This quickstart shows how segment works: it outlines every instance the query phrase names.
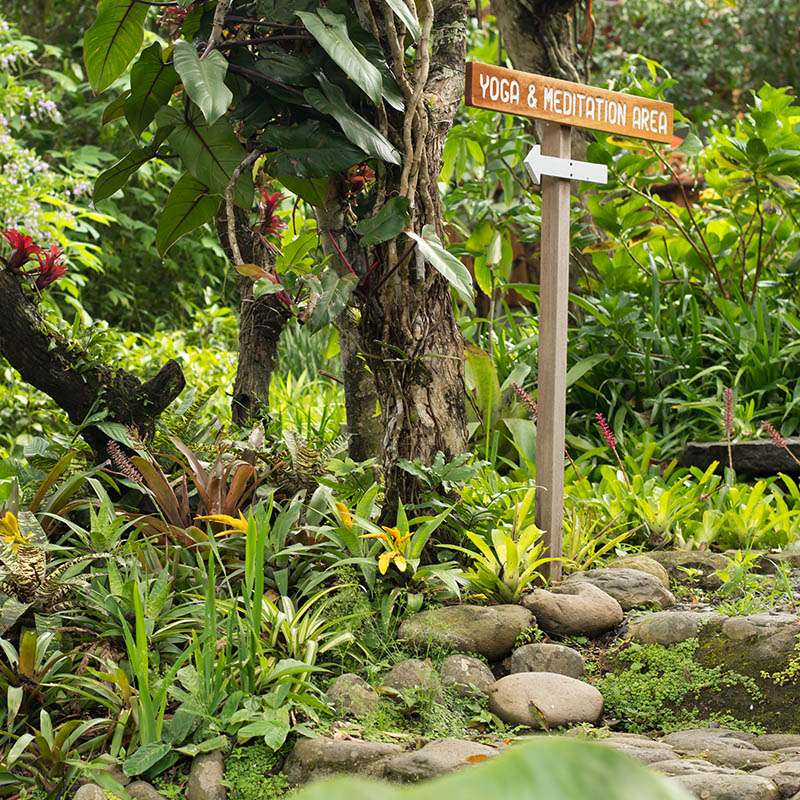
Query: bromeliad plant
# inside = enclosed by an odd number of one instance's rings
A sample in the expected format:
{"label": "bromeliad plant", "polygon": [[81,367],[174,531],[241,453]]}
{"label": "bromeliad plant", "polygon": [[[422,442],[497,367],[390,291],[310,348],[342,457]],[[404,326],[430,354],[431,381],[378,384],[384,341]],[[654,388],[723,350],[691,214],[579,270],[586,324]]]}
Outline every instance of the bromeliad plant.
{"label": "bromeliad plant", "polygon": [[540,569],[545,563],[567,559],[542,556],[544,544],[541,540],[541,530],[531,521],[535,490],[531,487],[517,506],[510,530],[499,527],[492,527],[486,540],[470,531],[464,531],[465,535],[474,546],[474,550],[454,545],[441,546],[464,553],[472,559],[472,567],[461,574],[477,597],[488,602],[505,603],[517,603],[524,592],[537,582],[546,583]]}

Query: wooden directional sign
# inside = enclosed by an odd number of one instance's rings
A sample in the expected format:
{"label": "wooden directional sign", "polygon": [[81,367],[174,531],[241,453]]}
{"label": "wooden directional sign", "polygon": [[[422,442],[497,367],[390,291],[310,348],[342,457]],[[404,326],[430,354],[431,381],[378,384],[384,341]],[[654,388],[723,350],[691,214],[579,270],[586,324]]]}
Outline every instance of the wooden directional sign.
{"label": "wooden directional sign", "polygon": [[[570,197],[570,179],[606,183],[606,167],[570,159],[571,125],[664,143],[672,142],[673,108],[670,104],[547,77],[478,63],[467,63],[465,100],[468,105],[543,120],[541,148],[534,148],[525,161],[526,167],[542,186],[541,265],[539,310],[538,395],[535,520],[542,532],[548,556],[562,556],[566,380]],[[560,580],[562,562],[556,561],[543,565],[551,580]]]}
{"label": "wooden directional sign", "polygon": [[671,144],[673,132],[673,108],[671,104],[548,77],[479,63],[467,63],[465,101],[467,105],[627,136]]}
{"label": "wooden directional sign", "polygon": [[535,183],[541,183],[541,176],[546,175],[571,180],[591,182],[601,184],[607,183],[607,165],[568,159],[557,158],[541,155],[541,146],[535,145],[523,162],[529,174]]}

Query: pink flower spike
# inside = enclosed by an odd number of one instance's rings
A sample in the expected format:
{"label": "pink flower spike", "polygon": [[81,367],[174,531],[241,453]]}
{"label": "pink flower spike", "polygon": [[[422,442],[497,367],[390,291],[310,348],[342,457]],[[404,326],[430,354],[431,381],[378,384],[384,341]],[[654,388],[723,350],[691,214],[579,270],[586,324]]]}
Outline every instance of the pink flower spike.
{"label": "pink flower spike", "polygon": [[67,266],[58,262],[63,255],[63,253],[57,245],[52,245],[49,253],[40,252],[36,255],[40,265],[39,274],[35,281],[36,288],[40,291],[42,290],[67,273]]}
{"label": "pink flower spike", "polygon": [[616,439],[607,422],[603,414],[598,412],[596,415],[597,423],[602,433],[604,439],[606,443],[610,448],[615,449],[616,447]]}
{"label": "pink flower spike", "polygon": [[785,439],[781,435],[770,422],[763,421],[761,426],[763,430],[767,432],[777,446],[784,448],[787,447]]}

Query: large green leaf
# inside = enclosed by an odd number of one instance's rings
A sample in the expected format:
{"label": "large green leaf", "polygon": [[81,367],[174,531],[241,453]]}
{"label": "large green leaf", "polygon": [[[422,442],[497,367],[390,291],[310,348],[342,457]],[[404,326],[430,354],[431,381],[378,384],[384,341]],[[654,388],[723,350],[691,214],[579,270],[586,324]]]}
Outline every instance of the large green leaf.
{"label": "large green leaf", "polygon": [[131,93],[130,89],[127,89],[104,108],[101,119],[101,124],[105,125],[114,120],[120,118],[124,115],[124,105]]}
{"label": "large green leaf", "polygon": [[323,178],[342,171],[364,159],[364,152],[352,144],[344,137],[330,130],[317,121],[308,120],[299,125],[291,126],[269,126],[260,137],[260,142],[278,151],[268,157],[266,168],[270,175],[293,175],[299,178]]}
{"label": "large green leaf", "polygon": [[96,93],[102,92],[120,75],[138,52],[143,40],[143,27],[149,6],[136,0],[99,0],[97,17],[94,23],[87,31],[84,38],[84,59],[89,82]]}
{"label": "large green leaf", "polygon": [[313,206],[320,207],[324,205],[326,200],[329,182],[328,177],[320,178],[298,178],[295,176],[279,175],[275,178],[291,192],[299,197]]}
{"label": "large green leaf", "polygon": [[406,226],[408,218],[409,200],[403,197],[394,197],[386,203],[380,211],[375,215],[359,222],[355,227],[356,232],[362,237],[360,242],[362,246],[371,246],[394,238],[400,234]]}
{"label": "large green leaf", "polygon": [[157,111],[168,103],[178,78],[176,70],[170,65],[164,63],[161,46],[155,42],[151,47],[145,49],[131,70],[131,90],[129,98],[124,102],[124,113],[127,121],[135,136],[139,137],[153,120]]}
{"label": "large green leaf", "polygon": [[208,187],[187,172],[180,178],[171,191],[164,209],[159,219],[156,235],[156,246],[161,257],[180,238],[213,218],[221,199],[219,195],[209,194]]}
{"label": "large green leaf", "polygon": [[334,61],[356,85],[360,87],[376,106],[380,104],[382,92],[382,78],[379,69],[361,54],[350,39],[347,29],[345,16],[337,14],[326,8],[318,8],[316,14],[298,11],[297,15],[311,34]]}
{"label": "large green leaf", "polygon": [[438,778],[402,787],[356,777],[342,777],[312,783],[295,796],[296,800],[438,800],[453,796],[461,800],[485,800],[499,796],[506,800],[594,800],[600,796],[605,800],[690,800],[691,796],[680,786],[648,770],[627,756],[601,744],[578,741],[561,737],[552,737],[512,747],[509,751],[478,764]]}
{"label": "large green leaf", "polygon": [[465,377],[466,385],[474,400],[475,404],[484,424],[490,429],[497,418],[501,403],[501,391],[496,368],[490,355],[480,347],[472,343],[468,343],[465,348]]}
{"label": "large green leaf", "polygon": [[227,110],[233,99],[233,94],[224,82],[228,67],[228,63],[224,55],[219,50],[214,50],[201,60],[192,44],[184,40],[178,40],[175,45],[173,55],[175,68],[189,97],[201,110],[208,125],[213,125]]}
{"label": "large green leaf", "polygon": [[348,139],[369,155],[397,165],[401,163],[400,154],[382,134],[350,107],[341,88],[329,82],[321,73],[317,75],[324,94],[315,89],[308,89],[303,93],[306,99],[315,109],[334,117],[341,127]]}
{"label": "large green leaf", "polygon": [[94,202],[99,202],[111,196],[127,182],[131,175],[135,173],[143,164],[155,157],[155,148],[150,145],[144,148],[138,148],[130,152],[119,161],[99,175],[95,183],[93,196]]}
{"label": "large green leaf", "polygon": [[131,777],[142,774],[161,760],[166,755],[172,750],[171,745],[163,742],[154,742],[140,746],[129,758],[123,762],[122,768],[125,775]]}
{"label": "large green leaf", "polygon": [[[218,120],[211,126],[207,125],[199,109],[192,105],[185,114],[168,107],[163,108],[155,115],[159,126],[170,125],[174,127],[168,138],[170,144],[180,156],[186,169],[200,181],[207,185],[210,193],[223,195],[236,169],[245,157],[245,152],[226,120]],[[249,208],[252,202],[253,190],[252,173],[245,169],[237,183],[234,195],[235,202],[243,208]]]}
{"label": "large green leaf", "polygon": [[355,275],[349,273],[340,277],[334,270],[327,270],[321,278],[322,292],[309,321],[312,332],[318,330],[326,326],[335,320],[344,308],[357,283],[357,279]]}
{"label": "large green leaf", "polygon": [[410,33],[415,41],[419,38],[420,29],[418,23],[408,7],[403,0],[386,0],[387,5],[389,5],[393,11],[403,23]]}
{"label": "large green leaf", "polygon": [[288,54],[277,45],[262,45],[259,49],[259,59],[254,66],[255,70],[293,87],[309,87],[315,85],[314,71],[307,59],[301,58]]}
{"label": "large green leaf", "polygon": [[408,230],[407,235],[416,242],[419,249],[423,256],[453,287],[470,308],[474,309],[472,280],[468,270],[462,263],[445,249],[435,233],[435,229],[430,224],[423,227],[422,236]]}

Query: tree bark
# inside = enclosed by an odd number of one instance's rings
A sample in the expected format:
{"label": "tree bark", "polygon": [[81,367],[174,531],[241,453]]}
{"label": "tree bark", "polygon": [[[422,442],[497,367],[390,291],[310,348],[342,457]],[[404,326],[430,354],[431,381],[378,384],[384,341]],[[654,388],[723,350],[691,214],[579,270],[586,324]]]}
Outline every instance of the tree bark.
{"label": "tree bark", "polygon": [[[380,418],[375,414],[378,402],[374,376],[367,366],[363,353],[369,348],[362,340],[357,323],[352,320],[350,309],[346,308],[337,323],[344,385],[346,413],[349,437],[349,456],[356,461],[382,457],[382,427]],[[331,177],[325,206],[315,209],[321,243],[325,254],[332,258],[332,263],[340,276],[352,270],[356,271],[359,281],[363,280],[368,270],[367,253],[360,245],[349,218],[348,190],[342,175]],[[359,288],[354,301],[359,302]]]}
{"label": "tree bark", "polygon": [[[454,316],[448,281],[423,259],[411,240],[401,236],[374,249],[368,258],[379,262],[364,289],[360,334],[368,363],[374,375],[381,412],[387,508],[393,510],[396,496],[413,503],[421,492],[419,481],[397,466],[400,458],[430,464],[439,450],[449,459],[465,451],[467,440],[464,375],[464,342]],[[443,233],[437,182],[441,167],[442,149],[463,93],[466,46],[467,0],[444,0],[420,5],[420,22],[424,32],[426,11],[431,22],[429,46],[422,36],[418,46],[413,75],[404,65],[404,48],[398,47],[393,18],[385,3],[370,3],[374,31],[381,42],[389,64],[407,98],[404,114],[392,112],[381,122],[394,141],[403,144],[404,165],[379,165],[376,208],[384,199],[403,195],[411,201],[409,228],[420,234],[425,225],[432,225],[441,239]]]}
{"label": "tree bark", "polygon": [[[280,335],[291,316],[291,311],[274,293],[253,297],[253,280],[237,274],[237,285],[240,297],[239,306],[240,323],[238,360],[231,407],[233,422],[242,428],[264,417],[269,405],[270,380],[275,366]],[[249,224],[247,212],[235,206],[235,235],[244,263],[252,263],[263,267],[274,268],[274,260],[268,249],[258,240]],[[218,237],[229,259],[234,263],[228,236],[227,217],[225,203],[221,203],[216,219]]]}
{"label": "tree bark", "polygon": [[[580,61],[574,28],[574,18],[579,0],[492,0],[492,5],[503,40],[503,44],[515,69],[549,76],[578,83],[588,80],[584,64]],[[573,157],[581,159],[585,156],[586,138],[580,129],[574,128],[572,139]]]}
{"label": "tree bark", "polygon": [[[0,295],[3,299],[3,312],[0,316],[0,354],[19,372],[23,379],[52,398],[66,412],[73,423],[80,426],[91,411],[106,408],[109,412],[109,419],[123,424],[142,440],[152,436],[156,419],[180,393],[185,385],[185,380],[179,365],[173,359],[166,362],[157,375],[144,383],[132,374],[97,361],[77,344],[48,332],[33,300],[24,292],[19,279],[6,270],[0,268]],[[98,463],[106,460],[109,437],[96,427],[90,426],[80,432],[91,448]]]}

